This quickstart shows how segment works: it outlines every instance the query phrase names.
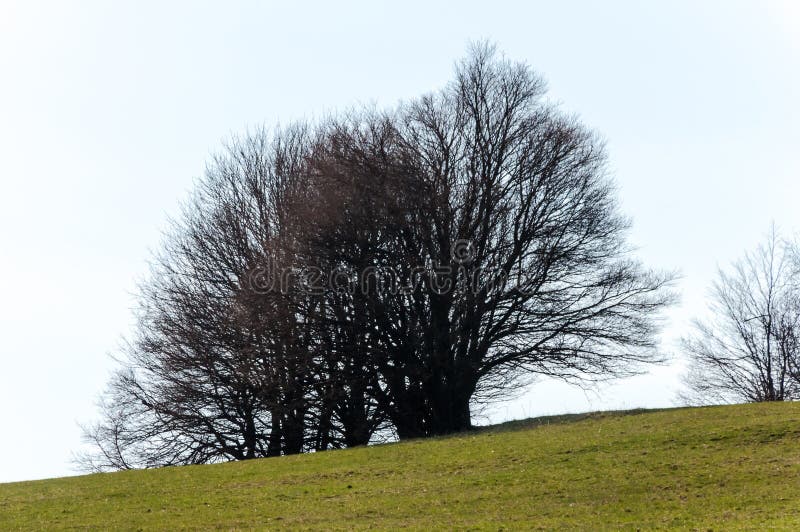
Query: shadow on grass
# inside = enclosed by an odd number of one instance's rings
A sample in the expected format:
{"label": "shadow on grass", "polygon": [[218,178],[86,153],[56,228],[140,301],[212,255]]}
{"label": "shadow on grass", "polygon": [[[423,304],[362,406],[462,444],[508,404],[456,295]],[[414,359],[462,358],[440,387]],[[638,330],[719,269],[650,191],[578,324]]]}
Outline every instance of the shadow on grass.
{"label": "shadow on grass", "polygon": [[591,420],[596,420],[637,415],[689,408],[681,405],[681,407],[647,409],[641,408],[627,410],[605,411],[600,411],[572,414],[550,415],[509,421],[491,425],[478,425],[462,431],[425,437],[407,439],[370,444],[370,446],[392,445],[411,442],[422,442],[432,440],[439,440],[481,434],[495,434],[528,430],[543,426],[568,424]]}
{"label": "shadow on grass", "polygon": [[588,420],[595,420],[636,415],[659,412],[667,410],[675,410],[668,408],[649,409],[641,408],[636,409],[612,411],[602,411],[572,414],[567,414],[543,416],[518,420],[514,420],[494,425],[476,426],[469,431],[460,433],[496,433],[509,432],[529,429],[547,425],[556,425],[572,423]]}

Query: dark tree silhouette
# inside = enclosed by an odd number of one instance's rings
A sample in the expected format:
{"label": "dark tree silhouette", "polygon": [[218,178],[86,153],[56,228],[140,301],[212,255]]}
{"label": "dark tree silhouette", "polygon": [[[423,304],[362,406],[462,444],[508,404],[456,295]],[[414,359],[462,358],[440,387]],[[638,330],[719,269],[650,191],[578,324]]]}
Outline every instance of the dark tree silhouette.
{"label": "dark tree silhouette", "polygon": [[304,450],[309,408],[308,395],[313,383],[312,343],[302,324],[288,308],[280,291],[261,292],[254,289],[251,271],[267,257],[286,259],[282,240],[289,238],[283,203],[291,192],[293,166],[301,163],[310,141],[307,131],[300,127],[279,134],[272,143],[263,131],[232,143],[223,156],[217,157],[155,259],[151,276],[141,289],[137,334],[128,346],[123,368],[113,379],[103,402],[102,422],[87,429],[87,436],[101,452],[81,458],[88,467],[96,469],[195,463],[295,453]]}
{"label": "dark tree silhouette", "polygon": [[695,333],[683,339],[683,346],[691,361],[686,380],[690,391],[683,399],[693,403],[711,403],[779,401],[800,399],[800,286],[796,262],[792,259],[794,252],[791,245],[781,241],[774,227],[767,241],[735,263],[729,272],[720,270],[718,279],[713,285],[711,294],[710,317],[705,320],[694,320]]}
{"label": "dark tree silhouette", "polygon": [[322,229],[318,256],[333,255],[351,271],[391,271],[391,282],[404,290],[362,290],[359,314],[367,317],[359,346],[375,375],[370,390],[402,438],[452,432],[471,427],[470,402],[510,390],[510,384],[533,373],[580,379],[631,374],[639,363],[658,360],[654,347],[655,313],[670,301],[669,276],[646,271],[630,257],[623,237],[629,224],[618,212],[612,183],[605,174],[605,153],[597,136],[543,101],[544,84],[527,66],[499,59],[491,46],[478,44],[458,67],[455,81],[442,91],[410,102],[391,114],[366,113],[335,124],[328,153],[318,159],[328,166],[319,172],[330,191],[324,212],[338,212],[333,231]]}
{"label": "dark tree silhouette", "polygon": [[390,431],[403,438],[449,433],[471,427],[471,405],[507,395],[533,374],[582,380],[634,374],[645,363],[661,360],[654,349],[658,312],[671,301],[670,275],[648,271],[632,258],[624,239],[629,222],[619,213],[602,143],[595,134],[545,101],[544,82],[525,65],[504,60],[488,45],[479,43],[457,67],[455,80],[444,89],[383,112],[365,110],[335,117],[313,127],[295,126],[269,136],[262,131],[232,143],[210,168],[167,241],[143,290],[139,325],[121,369],[104,398],[104,419],[86,432],[99,451],[88,462],[98,469],[242,459],[365,444]]}

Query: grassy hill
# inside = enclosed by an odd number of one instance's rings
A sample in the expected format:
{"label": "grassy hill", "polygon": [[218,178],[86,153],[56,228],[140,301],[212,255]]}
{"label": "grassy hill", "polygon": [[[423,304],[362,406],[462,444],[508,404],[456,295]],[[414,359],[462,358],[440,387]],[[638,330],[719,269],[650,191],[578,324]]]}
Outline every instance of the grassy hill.
{"label": "grassy hill", "polygon": [[314,454],[225,464],[146,470],[0,485],[0,529],[107,528],[142,529],[218,528],[223,529],[280,528],[291,529],[410,528],[547,529],[568,527],[586,529],[800,529],[800,404],[765,404],[593,414],[544,418],[502,425],[458,436]]}

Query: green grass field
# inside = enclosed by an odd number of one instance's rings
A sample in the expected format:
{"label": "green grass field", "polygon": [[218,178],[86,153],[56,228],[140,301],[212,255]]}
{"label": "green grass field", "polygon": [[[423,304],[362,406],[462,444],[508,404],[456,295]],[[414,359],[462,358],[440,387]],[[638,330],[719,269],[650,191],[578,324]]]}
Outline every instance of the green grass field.
{"label": "green grass field", "polygon": [[0,530],[68,528],[91,529],[397,529],[552,529],[556,528],[607,529],[800,530],[800,404],[787,403],[611,413],[545,418],[507,424],[458,436],[306,455],[223,464],[134,471],[0,485]]}

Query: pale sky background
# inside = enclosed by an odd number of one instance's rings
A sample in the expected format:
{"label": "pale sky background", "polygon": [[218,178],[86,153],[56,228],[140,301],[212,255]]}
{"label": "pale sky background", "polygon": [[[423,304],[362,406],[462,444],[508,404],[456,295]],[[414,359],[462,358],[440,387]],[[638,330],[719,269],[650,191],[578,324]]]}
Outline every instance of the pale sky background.
{"label": "pale sky background", "polygon": [[511,58],[527,61],[549,81],[550,96],[605,136],[624,211],[634,219],[632,238],[642,259],[653,267],[682,270],[682,304],[671,312],[663,338],[663,351],[677,355],[673,364],[589,393],[560,383],[542,382],[522,391],[518,399],[487,410],[477,421],[483,423],[529,416],[600,409],[671,406],[680,384],[681,365],[675,339],[685,332],[689,317],[703,312],[708,287],[718,266],[727,264],[760,240],[773,220],[788,232],[800,229],[800,1],[505,2],[367,2],[336,7],[323,2],[0,2],[0,482],[71,474],[70,456],[80,445],[78,422],[95,418],[95,402],[114,363],[109,357],[131,325],[136,280],[144,275],[150,251],[158,247],[162,230],[225,137],[253,126],[308,118],[360,103],[390,105],[444,85],[470,39],[491,38]]}

